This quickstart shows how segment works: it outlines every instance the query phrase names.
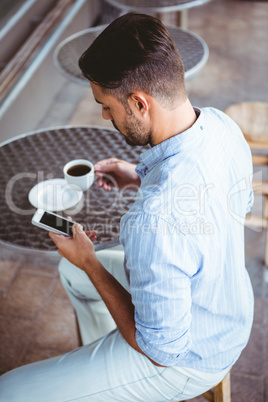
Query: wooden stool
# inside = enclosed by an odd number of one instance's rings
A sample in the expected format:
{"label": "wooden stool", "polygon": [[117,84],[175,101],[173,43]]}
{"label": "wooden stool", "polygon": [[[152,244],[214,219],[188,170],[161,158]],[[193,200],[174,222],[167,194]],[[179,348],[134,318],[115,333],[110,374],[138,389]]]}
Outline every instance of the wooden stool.
{"label": "wooden stool", "polygon": [[[246,102],[232,105],[225,110],[225,113],[229,116],[239,125],[251,149],[254,150],[253,157],[253,164],[255,165],[268,166],[268,103],[260,102]],[[254,193],[262,194],[265,197],[264,208],[262,216],[251,216],[247,218],[245,224],[248,226],[253,226],[268,229],[268,181],[253,181],[253,187]],[[266,230],[265,257],[265,265],[268,265],[268,236]]]}
{"label": "wooden stool", "polygon": [[211,402],[231,402],[231,391],[230,374],[230,370],[227,374],[219,384],[212,389],[201,395],[205,398],[205,399]]}
{"label": "wooden stool", "polygon": [[201,395],[202,396],[207,400],[211,402],[231,402],[231,392],[230,373],[231,369],[219,384],[214,387],[210,390]]}

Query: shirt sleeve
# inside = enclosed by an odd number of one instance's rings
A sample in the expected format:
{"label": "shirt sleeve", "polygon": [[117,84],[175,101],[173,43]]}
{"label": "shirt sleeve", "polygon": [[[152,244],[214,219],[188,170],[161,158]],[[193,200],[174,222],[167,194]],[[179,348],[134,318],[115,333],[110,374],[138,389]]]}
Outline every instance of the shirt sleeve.
{"label": "shirt sleeve", "polygon": [[121,232],[121,241],[124,247],[126,259],[126,270],[129,278],[132,301],[135,307],[136,339],[137,343],[143,352],[154,361],[160,364],[168,366],[178,365],[180,360],[188,353],[191,342],[191,334],[190,330],[191,320],[191,277],[197,272],[197,260],[195,252],[186,235],[176,230],[174,226],[159,217],[145,214],[143,215],[133,216],[125,223],[124,228]]}

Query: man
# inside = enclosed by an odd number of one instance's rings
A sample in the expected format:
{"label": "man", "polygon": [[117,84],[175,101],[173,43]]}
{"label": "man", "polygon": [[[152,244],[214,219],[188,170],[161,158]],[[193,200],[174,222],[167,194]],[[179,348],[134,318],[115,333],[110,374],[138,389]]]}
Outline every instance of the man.
{"label": "man", "polygon": [[102,105],[103,117],[110,120],[130,145],[151,145],[150,149],[141,154],[141,163],[137,166],[114,158],[99,162],[95,165],[99,186],[108,192],[115,181],[120,188],[131,185],[139,189],[135,203],[121,220],[120,238],[124,251],[112,250],[95,253],[92,241],[96,237],[93,231],[88,238],[79,225],[73,226],[73,239],[49,233],[63,258],[60,267],[62,281],[76,309],[84,346],[66,355],[22,367],[4,375],[0,381],[0,400],[37,401],[148,401],[185,400],[195,397],[220,382],[238,358],[249,338],[253,316],[253,294],[244,259],[244,220],[253,200],[250,179],[252,172],[251,154],[240,130],[235,123],[221,112],[212,108],[198,109],[191,106],[185,90],[183,65],[179,54],[168,32],[158,20],[147,15],[128,14],[117,19],[104,31],[81,57],[79,63],[84,75],[88,78],[96,101]]}

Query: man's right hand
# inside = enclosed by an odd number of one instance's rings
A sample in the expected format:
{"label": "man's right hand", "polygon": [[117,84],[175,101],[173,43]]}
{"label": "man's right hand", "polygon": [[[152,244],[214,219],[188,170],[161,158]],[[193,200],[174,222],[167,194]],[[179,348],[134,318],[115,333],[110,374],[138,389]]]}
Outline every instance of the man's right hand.
{"label": "man's right hand", "polygon": [[136,165],[130,163],[116,158],[108,158],[110,159],[103,160],[96,163],[95,168],[95,173],[98,178],[97,180],[98,186],[103,188],[104,190],[109,191],[114,187],[120,188],[121,189],[125,187],[130,188],[138,189],[140,185],[140,179],[138,175],[135,170]]}

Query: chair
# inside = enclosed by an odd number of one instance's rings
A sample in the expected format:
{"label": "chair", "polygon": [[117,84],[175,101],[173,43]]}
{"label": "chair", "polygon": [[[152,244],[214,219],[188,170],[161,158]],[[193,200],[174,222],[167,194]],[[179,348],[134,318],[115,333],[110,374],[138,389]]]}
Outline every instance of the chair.
{"label": "chair", "polygon": [[211,402],[231,402],[231,388],[230,375],[230,371],[229,371],[222,381],[212,389],[201,395],[205,398],[205,399]]}
{"label": "chair", "polygon": [[210,390],[201,395],[205,399],[211,402],[231,402],[231,393],[230,370],[219,384],[214,387]]}
{"label": "chair", "polygon": [[[240,127],[250,147],[253,151],[253,165],[268,166],[268,103],[260,102],[242,102],[244,103],[234,104],[228,107],[224,112],[233,119]],[[253,181],[253,187],[254,193],[258,193],[265,196],[263,212],[262,216],[255,216],[247,217],[246,222],[246,226],[253,226],[268,229],[268,181],[261,181]],[[265,265],[268,265],[268,236],[266,231],[265,253],[265,257],[264,259]]]}

